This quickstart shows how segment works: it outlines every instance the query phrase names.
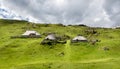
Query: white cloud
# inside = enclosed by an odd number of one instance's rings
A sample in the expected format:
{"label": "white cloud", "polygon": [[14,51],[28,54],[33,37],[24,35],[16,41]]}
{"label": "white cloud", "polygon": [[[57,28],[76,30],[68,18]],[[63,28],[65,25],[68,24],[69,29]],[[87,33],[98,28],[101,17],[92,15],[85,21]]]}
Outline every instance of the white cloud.
{"label": "white cloud", "polygon": [[2,6],[12,11],[13,12],[26,18],[29,18],[29,21],[36,22],[40,22],[55,23],[72,24],[85,24],[90,26],[94,26],[109,27],[120,25],[120,19],[119,21],[120,15],[120,0],[1,0]]}

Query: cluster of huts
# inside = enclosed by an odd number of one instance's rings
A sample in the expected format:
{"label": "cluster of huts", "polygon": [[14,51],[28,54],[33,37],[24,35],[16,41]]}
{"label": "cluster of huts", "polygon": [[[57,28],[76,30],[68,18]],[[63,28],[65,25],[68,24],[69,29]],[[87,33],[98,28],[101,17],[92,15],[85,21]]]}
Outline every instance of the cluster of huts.
{"label": "cluster of huts", "polygon": [[[56,36],[56,34],[52,33],[51,33],[47,34],[47,35],[43,40],[41,43],[42,44],[47,44],[52,45],[53,44],[60,43],[65,44],[68,38],[69,40],[70,38],[69,36],[65,36],[65,35],[61,37],[62,36]],[[20,36],[20,37],[27,38],[40,38],[41,36],[41,34],[35,31],[29,30],[27,30],[27,31]],[[87,42],[88,41],[87,38],[86,38],[83,36],[79,35],[77,36],[72,39],[71,39],[71,43],[82,42]]]}

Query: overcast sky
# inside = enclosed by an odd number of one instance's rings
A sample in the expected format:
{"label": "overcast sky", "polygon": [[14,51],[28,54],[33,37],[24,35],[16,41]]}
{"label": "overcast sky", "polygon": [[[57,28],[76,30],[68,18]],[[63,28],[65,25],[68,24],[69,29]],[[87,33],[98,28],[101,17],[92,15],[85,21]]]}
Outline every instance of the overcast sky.
{"label": "overcast sky", "polygon": [[13,14],[14,18],[11,17],[11,19],[21,19],[26,19],[33,22],[46,23],[55,23],[72,24],[84,24],[89,26],[102,27],[107,27],[120,26],[120,0],[0,0],[0,8],[2,8],[8,11],[6,17],[2,12],[1,10],[1,15],[3,15],[5,17],[1,16],[1,18],[9,17]]}

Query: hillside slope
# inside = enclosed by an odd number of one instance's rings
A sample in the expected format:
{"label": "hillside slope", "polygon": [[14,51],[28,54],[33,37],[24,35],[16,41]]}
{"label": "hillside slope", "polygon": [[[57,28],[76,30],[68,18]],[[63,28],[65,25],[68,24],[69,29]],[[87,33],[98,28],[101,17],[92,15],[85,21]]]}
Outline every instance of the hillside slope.
{"label": "hillside slope", "polygon": [[[91,28],[93,29],[96,30],[98,34],[88,34],[84,31],[92,29],[90,28],[85,26],[64,26],[60,24],[33,24],[25,21],[9,20],[2,20],[1,18],[0,23],[0,69],[120,69],[120,65],[119,67],[120,61],[120,29],[95,28]],[[80,34],[88,38],[89,40],[93,39],[97,39],[101,40],[94,45],[93,46],[90,42],[84,43],[80,43],[74,44],[70,43],[70,40],[68,40],[66,44],[62,44],[52,45],[52,49],[50,45],[41,45],[40,42],[44,39],[45,35],[42,35],[42,38],[20,38],[12,39],[9,37],[14,36],[18,36],[24,33],[27,30],[35,30],[41,34],[49,32],[54,32],[60,35],[67,35],[71,37],[71,39],[77,35]],[[105,50],[106,46],[109,50]],[[63,54],[61,56],[61,53],[65,53]]]}

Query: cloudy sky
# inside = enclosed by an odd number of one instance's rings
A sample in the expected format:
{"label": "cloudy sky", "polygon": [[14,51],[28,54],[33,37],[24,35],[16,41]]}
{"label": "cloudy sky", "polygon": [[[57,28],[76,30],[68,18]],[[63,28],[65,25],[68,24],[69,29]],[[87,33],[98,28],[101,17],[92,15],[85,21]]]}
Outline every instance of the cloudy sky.
{"label": "cloudy sky", "polygon": [[0,0],[0,18],[11,19],[27,20],[32,22],[47,23],[62,23],[67,25],[68,24],[84,24],[89,26],[102,27],[109,27],[120,26],[120,0]]}

